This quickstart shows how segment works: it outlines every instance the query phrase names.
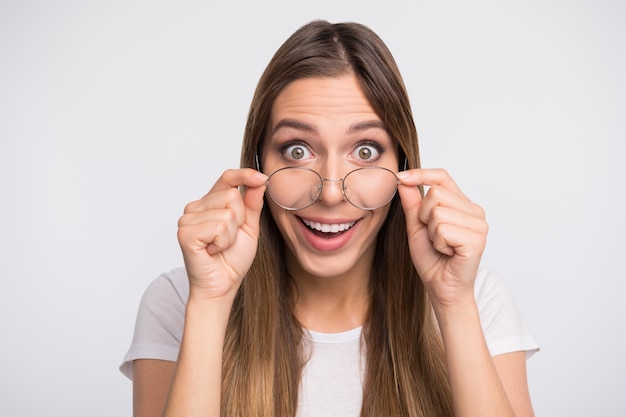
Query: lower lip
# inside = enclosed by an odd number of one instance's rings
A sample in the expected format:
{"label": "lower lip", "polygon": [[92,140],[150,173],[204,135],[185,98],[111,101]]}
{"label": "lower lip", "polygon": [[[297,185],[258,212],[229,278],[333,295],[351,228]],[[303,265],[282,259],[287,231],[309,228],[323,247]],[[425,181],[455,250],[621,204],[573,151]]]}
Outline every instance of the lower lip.
{"label": "lower lip", "polygon": [[358,226],[358,222],[355,224],[348,230],[342,233],[332,234],[330,233],[324,236],[319,236],[311,231],[301,220],[298,220],[303,230],[303,234],[308,244],[314,249],[321,252],[333,252],[342,249],[351,239],[355,232],[355,230]]}

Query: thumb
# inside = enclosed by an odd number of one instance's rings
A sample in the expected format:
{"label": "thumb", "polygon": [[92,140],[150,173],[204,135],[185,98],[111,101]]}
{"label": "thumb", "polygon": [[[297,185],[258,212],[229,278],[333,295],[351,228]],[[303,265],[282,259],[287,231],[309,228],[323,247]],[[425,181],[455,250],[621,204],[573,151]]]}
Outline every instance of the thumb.
{"label": "thumb", "polygon": [[264,196],[266,188],[267,176],[259,172],[255,174],[247,184],[243,192],[243,201],[246,208],[246,214],[245,223],[249,226],[258,229],[259,221],[264,202]]}
{"label": "thumb", "polygon": [[408,235],[410,236],[427,226],[419,220],[418,212],[421,206],[422,200],[420,189],[414,185],[410,185],[400,184],[398,187],[398,191],[403,209],[405,214]]}

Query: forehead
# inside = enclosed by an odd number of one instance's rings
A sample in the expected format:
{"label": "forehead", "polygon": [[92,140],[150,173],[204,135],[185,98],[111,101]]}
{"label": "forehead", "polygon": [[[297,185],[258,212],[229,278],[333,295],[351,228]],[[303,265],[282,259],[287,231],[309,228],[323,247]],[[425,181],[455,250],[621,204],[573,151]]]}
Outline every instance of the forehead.
{"label": "forehead", "polygon": [[292,82],[285,87],[277,97],[273,103],[270,122],[272,129],[284,118],[302,118],[311,121],[328,119],[335,120],[348,118],[352,121],[359,118],[366,118],[370,120],[380,120],[364,93],[356,77],[352,74],[339,77],[311,78],[300,79]]}

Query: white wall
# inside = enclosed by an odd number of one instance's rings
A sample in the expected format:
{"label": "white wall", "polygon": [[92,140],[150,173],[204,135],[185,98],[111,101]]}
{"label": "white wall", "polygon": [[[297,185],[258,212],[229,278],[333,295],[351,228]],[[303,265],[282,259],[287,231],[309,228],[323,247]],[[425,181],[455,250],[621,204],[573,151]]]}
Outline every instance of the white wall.
{"label": "white wall", "polygon": [[543,350],[529,361],[529,378],[537,416],[614,416],[626,414],[623,398],[625,291],[624,220],[626,105],[626,7],[623,2],[606,0],[446,1],[316,1],[309,5],[272,1],[213,6],[210,1],[162,1],[6,0],[0,3],[0,202],[0,415],[11,417],[45,415],[84,416],[131,416],[131,383],[116,370],[131,339],[137,305],[144,288],[159,273],[182,264],[175,236],[177,219],[186,203],[203,195],[223,169],[236,166],[245,117],[254,85],[274,51],[294,29],[315,18],[365,22],[383,37],[398,60],[412,98],[425,167],[445,166],[470,196],[487,209],[491,231],[484,263],[502,274],[515,292],[519,307]]}

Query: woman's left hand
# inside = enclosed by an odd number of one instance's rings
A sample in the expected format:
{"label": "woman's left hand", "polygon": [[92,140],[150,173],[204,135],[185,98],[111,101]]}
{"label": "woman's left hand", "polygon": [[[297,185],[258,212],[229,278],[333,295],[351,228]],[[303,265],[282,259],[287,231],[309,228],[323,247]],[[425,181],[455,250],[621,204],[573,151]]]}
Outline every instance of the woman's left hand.
{"label": "woman's left hand", "polygon": [[[474,297],[474,283],[486,241],[488,226],[486,222],[484,210],[466,197],[444,169],[414,169],[398,173],[401,184],[397,187],[406,219],[410,252],[415,267],[426,287],[436,308],[465,302]],[[423,199],[417,185],[423,185],[430,188]]]}

